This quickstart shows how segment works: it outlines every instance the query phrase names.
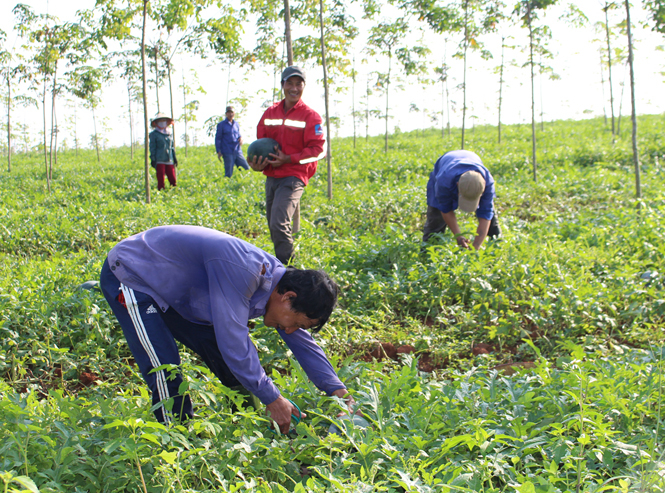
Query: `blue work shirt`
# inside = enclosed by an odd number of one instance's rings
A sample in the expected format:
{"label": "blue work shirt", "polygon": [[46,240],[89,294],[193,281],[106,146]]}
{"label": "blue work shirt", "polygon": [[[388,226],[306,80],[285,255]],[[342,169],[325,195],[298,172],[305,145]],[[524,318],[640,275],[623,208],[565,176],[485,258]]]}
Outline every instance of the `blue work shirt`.
{"label": "blue work shirt", "polygon": [[[261,366],[257,351],[249,336],[248,320],[265,315],[267,301],[285,272],[285,267],[275,257],[244,241],[216,230],[195,226],[174,225],[156,227],[127,238],[116,245],[108,254],[109,265],[120,282],[133,289],[150,295],[164,312],[170,307],[191,323],[213,325],[219,349],[225,362],[241,384],[265,404],[269,404],[278,398],[280,393]],[[325,355],[306,330],[298,329],[288,336],[282,329],[278,332],[314,384],[329,395],[336,390],[345,388]]]}
{"label": "blue work shirt", "polygon": [[476,217],[491,220],[494,214],[493,207],[493,202],[495,195],[494,179],[489,171],[483,164],[479,156],[470,151],[462,150],[447,152],[438,159],[430,176],[427,186],[427,204],[445,213],[458,209],[458,199],[459,193],[457,184],[462,174],[468,171],[476,171],[482,175],[485,180],[485,189],[480,199],[476,213]]}
{"label": "blue work shirt", "polygon": [[217,124],[215,142],[216,152],[223,155],[234,154],[240,151],[240,140],[241,136],[239,126],[237,121],[229,121],[227,117],[226,119]]}

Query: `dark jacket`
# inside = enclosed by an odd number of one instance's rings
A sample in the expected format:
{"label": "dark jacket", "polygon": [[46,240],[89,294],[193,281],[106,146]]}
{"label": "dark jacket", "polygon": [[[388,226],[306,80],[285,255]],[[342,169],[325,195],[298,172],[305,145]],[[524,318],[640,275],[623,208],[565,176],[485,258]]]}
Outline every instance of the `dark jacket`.
{"label": "dark jacket", "polygon": [[173,136],[169,134],[164,134],[154,129],[149,135],[150,155],[150,159],[153,166],[157,163],[172,164],[177,164],[177,160],[174,145]]}

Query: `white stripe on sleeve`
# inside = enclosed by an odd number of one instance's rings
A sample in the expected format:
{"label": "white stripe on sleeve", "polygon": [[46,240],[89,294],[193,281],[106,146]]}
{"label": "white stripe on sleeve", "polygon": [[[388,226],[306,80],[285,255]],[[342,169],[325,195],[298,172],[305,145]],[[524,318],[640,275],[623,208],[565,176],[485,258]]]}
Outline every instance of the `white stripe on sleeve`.
{"label": "white stripe on sleeve", "polygon": [[303,160],[300,160],[300,164],[306,164],[317,161],[321,159],[326,156],[327,148],[327,142],[324,141],[322,153],[317,157],[308,158]]}
{"label": "white stripe on sleeve", "polygon": [[288,119],[284,120],[284,125],[299,128],[305,128],[306,126],[306,122],[304,121],[290,120],[292,119]]}

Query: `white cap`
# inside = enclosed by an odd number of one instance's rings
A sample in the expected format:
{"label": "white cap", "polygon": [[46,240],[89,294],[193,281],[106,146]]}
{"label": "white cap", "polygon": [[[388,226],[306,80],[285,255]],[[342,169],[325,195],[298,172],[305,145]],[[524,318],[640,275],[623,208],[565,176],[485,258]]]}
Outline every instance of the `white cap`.
{"label": "white cap", "polygon": [[459,193],[458,200],[458,205],[459,209],[465,212],[475,212],[479,204],[480,198],[484,191],[486,183],[485,180],[479,172],[475,171],[467,171],[461,175],[458,184],[458,189]]}

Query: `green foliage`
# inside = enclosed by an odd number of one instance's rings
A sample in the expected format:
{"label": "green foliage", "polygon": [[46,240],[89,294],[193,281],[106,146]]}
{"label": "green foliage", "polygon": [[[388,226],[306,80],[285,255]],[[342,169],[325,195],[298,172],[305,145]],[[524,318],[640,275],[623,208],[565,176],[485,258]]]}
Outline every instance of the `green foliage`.
{"label": "green foliage", "polygon": [[[239,171],[227,180],[211,146],[190,149],[189,158],[180,157],[178,189],[154,194],[152,205],[143,204],[143,170],[126,149],[105,150],[98,165],[91,151],[61,153],[49,195],[43,185],[43,170],[34,155],[16,156],[13,171],[0,181],[0,477],[5,491],[178,491],[425,492],[438,491],[533,492],[663,491],[662,377],[665,304],[665,203],[662,192],[665,123],[660,115],[640,118],[644,195],[640,208],[632,198],[631,142],[619,136],[615,144],[601,120],[555,123],[540,136],[541,181],[533,183],[529,175],[530,129],[525,126],[504,126],[504,145],[495,144],[495,129],[478,125],[467,146],[481,156],[497,180],[497,207],[504,238],[477,252],[458,249],[448,232],[424,247],[420,241],[425,211],[425,187],[435,159],[458,142],[458,131],[443,140],[439,131],[393,135],[387,155],[380,139],[334,141],[334,200],[328,201],[325,170],[316,173],[304,194],[296,251],[302,266],[327,269],[342,287],[341,305],[317,339],[351,390],[370,427],[365,429],[339,423],[340,402],[315,390],[274,331],[257,320],[251,331],[262,362],[279,388],[309,416],[297,426],[297,436],[277,436],[267,431],[268,418],[244,407],[242,396],[220,384],[191,352],[183,351],[183,374],[198,416],[189,422],[165,427],[153,421],[150,397],[113,316],[99,291],[78,288],[85,281],[96,279],[107,251],[121,238],[159,224],[197,224],[226,231],[272,252],[264,215],[263,175]],[[378,341],[412,345],[417,353],[386,362],[366,361],[367,350]],[[510,376],[494,369],[498,363],[533,362],[533,369]],[[491,353],[474,355],[471,348],[482,342],[495,347]],[[472,217],[459,217],[463,232],[476,230]],[[428,358],[439,369],[431,374],[420,371]],[[327,435],[333,422],[343,433]]]}
{"label": "green foliage", "polygon": [[648,12],[651,19],[653,25],[651,26],[653,30],[661,33],[665,33],[665,2],[662,0],[644,0],[643,3],[645,8]]}

